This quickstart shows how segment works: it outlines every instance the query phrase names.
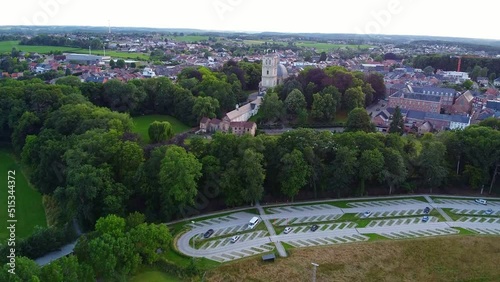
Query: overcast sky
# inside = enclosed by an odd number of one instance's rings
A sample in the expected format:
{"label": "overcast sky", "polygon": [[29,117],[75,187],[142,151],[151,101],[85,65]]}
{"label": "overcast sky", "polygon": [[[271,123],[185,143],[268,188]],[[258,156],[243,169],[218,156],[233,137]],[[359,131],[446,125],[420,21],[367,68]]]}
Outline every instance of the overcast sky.
{"label": "overcast sky", "polygon": [[0,25],[63,25],[108,26],[108,20],[112,26],[156,27],[163,28],[191,28],[209,30],[252,31],[302,32],[321,33],[352,33],[422,35],[500,39],[500,32],[496,31],[498,26],[498,4],[490,0],[478,0],[465,2],[446,0],[347,0],[343,1],[327,0],[289,0],[165,0],[120,1],[92,0],[77,1],[71,0],[31,0],[29,1],[7,1],[2,3],[3,12],[0,18]]}

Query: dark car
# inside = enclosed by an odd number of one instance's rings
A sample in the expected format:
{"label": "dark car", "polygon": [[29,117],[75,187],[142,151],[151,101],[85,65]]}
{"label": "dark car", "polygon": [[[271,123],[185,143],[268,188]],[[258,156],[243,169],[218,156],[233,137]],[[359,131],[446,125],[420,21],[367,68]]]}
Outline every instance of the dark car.
{"label": "dark car", "polygon": [[214,232],[214,230],[212,229],[210,229],[206,231],[203,236],[205,237],[203,238],[209,238]]}
{"label": "dark car", "polygon": [[427,206],[424,210],[424,213],[427,214],[430,212],[430,208],[428,207]]}
{"label": "dark car", "polygon": [[310,229],[313,233],[315,231],[320,227],[317,225],[312,225]]}

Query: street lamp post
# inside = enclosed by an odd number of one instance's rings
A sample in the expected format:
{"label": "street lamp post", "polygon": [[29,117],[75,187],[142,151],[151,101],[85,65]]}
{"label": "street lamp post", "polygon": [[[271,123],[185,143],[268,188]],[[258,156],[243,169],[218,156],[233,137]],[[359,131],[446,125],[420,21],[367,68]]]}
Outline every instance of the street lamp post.
{"label": "street lamp post", "polygon": [[311,264],[313,265],[312,280],[314,282],[316,282],[316,270],[319,265],[313,262]]}

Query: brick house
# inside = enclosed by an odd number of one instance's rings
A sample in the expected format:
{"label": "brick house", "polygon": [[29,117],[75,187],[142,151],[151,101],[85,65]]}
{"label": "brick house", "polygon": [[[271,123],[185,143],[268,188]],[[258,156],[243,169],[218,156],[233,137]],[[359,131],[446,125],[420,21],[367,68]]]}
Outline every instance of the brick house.
{"label": "brick house", "polygon": [[211,119],[204,117],[200,122],[200,133],[214,133],[218,131],[235,134],[240,136],[245,134],[249,134],[255,136],[256,131],[257,127],[256,123],[244,121],[245,122],[231,122],[226,118],[221,121],[221,120],[215,118]]}
{"label": "brick house", "polygon": [[470,91],[466,91],[458,97],[455,101],[455,102],[451,108],[451,113],[454,114],[470,114],[472,109],[472,105],[474,97],[472,95]]}
{"label": "brick house", "polygon": [[389,97],[389,103],[388,107],[395,108],[398,106],[402,109],[419,111],[428,112],[440,113],[441,107],[441,96],[433,95],[428,95],[420,93],[415,93],[411,87],[412,86],[407,86],[407,87],[395,93]]}

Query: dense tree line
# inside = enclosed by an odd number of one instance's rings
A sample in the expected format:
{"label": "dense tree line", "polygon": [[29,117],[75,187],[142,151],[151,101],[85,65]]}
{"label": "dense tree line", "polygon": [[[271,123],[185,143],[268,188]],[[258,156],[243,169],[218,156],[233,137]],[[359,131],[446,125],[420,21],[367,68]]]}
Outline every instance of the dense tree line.
{"label": "dense tree line", "polygon": [[103,44],[100,39],[96,38],[82,39],[71,39],[65,36],[43,35],[41,35],[34,36],[30,38],[24,38],[20,41],[20,45],[50,46],[58,46],[67,47],[84,48],[88,50],[89,46],[93,49],[103,49]]}
{"label": "dense tree line", "polygon": [[363,108],[385,97],[385,88],[383,77],[376,73],[364,74],[360,72],[351,72],[342,67],[335,66],[324,69],[312,68],[307,69],[301,72],[297,78],[293,77],[286,80],[284,84],[278,86],[271,90],[269,94],[265,96],[262,107],[262,113],[263,121],[273,121],[286,118],[287,117],[291,120],[298,119],[299,123],[306,123],[309,117],[316,122],[325,123],[329,123],[333,121],[337,111],[349,112],[356,108]]}
{"label": "dense tree line", "polygon": [[[451,57],[448,55],[419,55],[414,57],[412,63],[415,68],[419,68],[423,69],[429,66],[433,67],[435,69],[439,69],[447,71],[457,71],[458,59],[459,58]],[[486,70],[482,76],[488,77],[492,74],[496,75],[500,74],[500,59],[496,58],[486,58],[472,57],[462,56],[461,71],[472,73],[475,68],[480,67]],[[474,79],[477,78],[478,75],[475,75]]]}

